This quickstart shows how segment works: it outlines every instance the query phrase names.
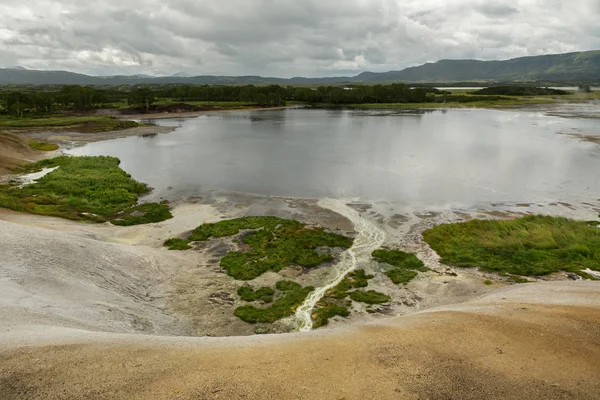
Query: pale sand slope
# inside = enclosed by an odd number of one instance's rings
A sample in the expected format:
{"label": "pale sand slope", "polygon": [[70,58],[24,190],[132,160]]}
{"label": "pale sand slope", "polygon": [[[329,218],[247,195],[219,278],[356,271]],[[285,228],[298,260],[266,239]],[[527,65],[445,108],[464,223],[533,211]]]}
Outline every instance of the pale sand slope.
{"label": "pale sand slope", "polygon": [[384,324],[358,326],[353,328],[282,336],[218,339],[153,337],[148,336],[96,334],[72,331],[55,331],[40,327],[36,334],[27,337],[28,345],[9,346],[0,351],[0,399],[392,399],[597,399],[600,392],[600,292],[597,282],[554,282],[512,287],[474,302],[442,311],[421,313],[389,320]]}

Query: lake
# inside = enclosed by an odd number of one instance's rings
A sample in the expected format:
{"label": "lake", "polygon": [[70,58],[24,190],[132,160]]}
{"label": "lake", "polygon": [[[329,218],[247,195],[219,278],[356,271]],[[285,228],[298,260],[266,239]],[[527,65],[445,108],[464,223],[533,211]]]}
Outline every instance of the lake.
{"label": "lake", "polygon": [[555,201],[580,202],[600,199],[599,169],[600,151],[598,145],[559,133],[600,134],[600,120],[590,118],[566,118],[545,115],[543,111],[530,110],[510,111],[471,109],[420,111],[379,110],[375,111],[287,109],[264,111],[241,111],[207,114],[198,118],[181,120],[156,120],[158,124],[178,127],[173,133],[146,137],[133,137],[93,143],[72,149],[70,153],[77,155],[113,155],[123,160],[121,166],[135,178],[154,187],[153,198],[174,198],[201,194],[209,189],[306,198],[328,197],[369,201],[387,201],[423,208],[467,207],[490,202],[520,202],[529,203]]}

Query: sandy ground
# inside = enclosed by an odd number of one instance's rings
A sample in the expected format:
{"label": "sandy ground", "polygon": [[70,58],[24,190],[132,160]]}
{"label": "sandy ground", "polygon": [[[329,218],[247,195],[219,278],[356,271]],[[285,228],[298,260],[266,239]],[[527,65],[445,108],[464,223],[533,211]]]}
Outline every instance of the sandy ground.
{"label": "sandy ground", "polygon": [[178,338],[97,334],[77,331],[34,328],[27,334],[21,334],[18,345],[3,345],[0,351],[0,397],[8,399],[371,399],[595,399],[600,391],[600,372],[597,361],[600,354],[600,290],[595,282],[553,282],[513,287],[464,305],[388,320],[383,324],[362,325],[347,329],[299,334],[228,339]]}

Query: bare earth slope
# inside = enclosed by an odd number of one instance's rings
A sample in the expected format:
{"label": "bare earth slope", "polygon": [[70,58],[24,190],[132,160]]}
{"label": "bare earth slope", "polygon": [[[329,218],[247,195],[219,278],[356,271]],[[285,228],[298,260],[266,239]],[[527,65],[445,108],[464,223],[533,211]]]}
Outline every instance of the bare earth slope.
{"label": "bare earth slope", "polygon": [[10,172],[9,169],[29,162],[37,161],[45,156],[44,152],[34,150],[29,146],[26,138],[12,133],[0,133],[0,175],[2,175]]}
{"label": "bare earth slope", "polygon": [[187,324],[171,311],[165,299],[169,280],[182,268],[198,265],[193,253],[171,253],[152,245],[168,231],[179,232],[190,227],[168,224],[196,224],[197,219],[211,219],[210,209],[198,204],[195,219],[174,218],[172,222],[147,226],[146,231],[122,230],[121,244],[108,241],[116,228],[108,226],[89,226],[61,220],[3,212],[0,218],[0,399],[437,399],[597,399],[600,392],[600,285],[596,282],[551,282],[507,287],[467,303],[443,307],[371,324],[299,334],[226,338],[195,338],[170,335],[186,335]]}

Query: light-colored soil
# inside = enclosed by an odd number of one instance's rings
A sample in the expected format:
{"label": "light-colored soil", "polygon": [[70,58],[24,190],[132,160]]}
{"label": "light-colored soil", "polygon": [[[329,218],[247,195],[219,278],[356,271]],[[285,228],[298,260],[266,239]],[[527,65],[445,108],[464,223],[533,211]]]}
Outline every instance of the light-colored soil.
{"label": "light-colored soil", "polygon": [[597,284],[588,282],[522,285],[458,307],[388,320],[383,324],[359,326],[349,329],[277,336],[221,339],[181,339],[160,337],[118,336],[40,328],[36,331],[21,335],[22,343],[17,346],[4,346],[0,353],[0,397],[12,399],[375,399],[596,399],[600,389],[600,372],[597,361],[600,356],[600,292]]}
{"label": "light-colored soil", "polygon": [[46,157],[50,156],[56,152],[53,152],[36,151],[28,145],[29,138],[10,133],[0,133],[0,176],[10,173],[10,169],[27,163],[34,162]]}

